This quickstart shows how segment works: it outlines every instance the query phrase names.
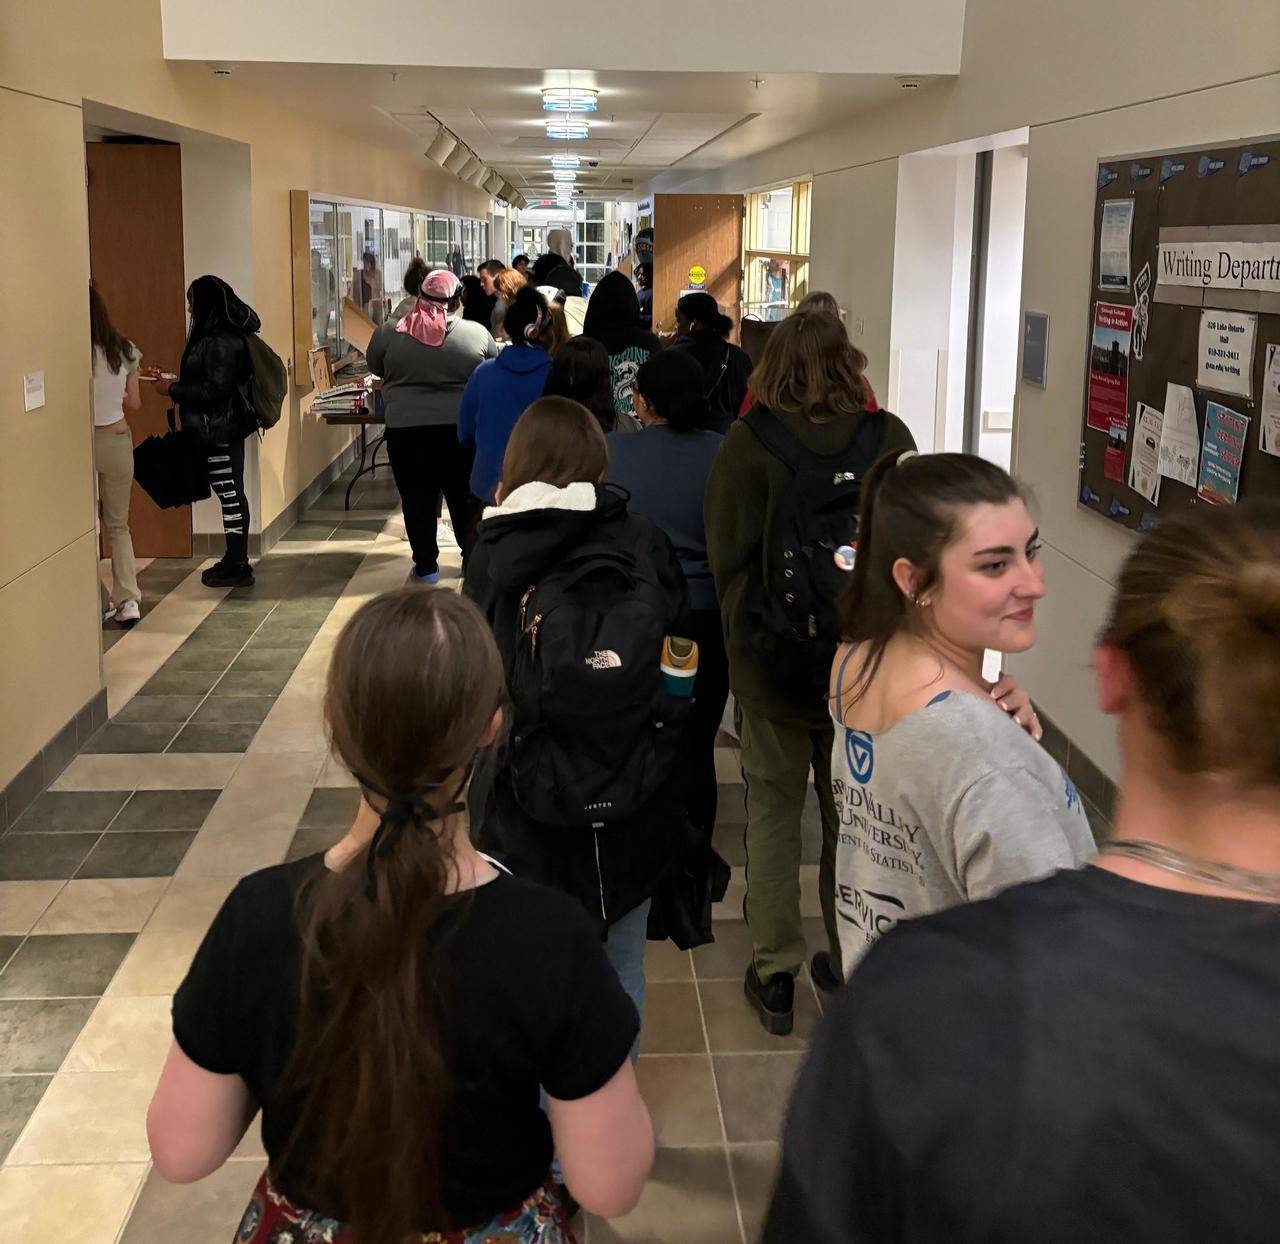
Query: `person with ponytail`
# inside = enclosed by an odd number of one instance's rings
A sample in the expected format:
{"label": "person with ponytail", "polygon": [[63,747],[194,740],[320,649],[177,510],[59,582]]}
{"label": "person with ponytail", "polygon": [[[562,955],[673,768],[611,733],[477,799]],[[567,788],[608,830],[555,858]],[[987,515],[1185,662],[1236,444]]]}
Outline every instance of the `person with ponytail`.
{"label": "person with ponytail", "polygon": [[503,320],[503,329],[510,343],[494,360],[481,364],[471,376],[464,391],[459,412],[458,437],[462,446],[475,451],[475,460],[470,479],[474,512],[493,503],[495,489],[501,476],[503,458],[511,432],[523,411],[542,394],[551,362],[549,350],[553,324],[544,294],[526,284],[514,293]]}
{"label": "person with ponytail", "polygon": [[703,376],[702,392],[711,408],[710,427],[723,435],[736,418],[747,393],[753,365],[747,352],[727,340],[734,323],[722,313],[714,297],[704,292],[693,292],[680,297],[675,312],[678,336],[670,348],[690,355],[697,361]]}
{"label": "person with ponytail", "polygon": [[638,435],[614,433],[607,437],[610,460],[608,480],[629,492],[629,509],[654,523],[670,537],[689,586],[689,610],[682,633],[697,642],[699,651],[689,732],[690,767],[688,805],[690,819],[709,843],[716,818],[718,789],[713,751],[730,686],[720,611],[708,560],[703,511],[708,475],[724,437],[708,428],[712,418],[697,362],[688,352],[667,350],[651,356],[638,370],[633,388],[634,411],[644,430]]}
{"label": "person with ponytail", "polygon": [[1187,509],[1139,538],[1120,574],[1094,658],[1100,708],[1117,721],[1122,775],[1112,833],[1092,866],[1012,887],[996,897],[903,924],[873,947],[823,1021],[793,1098],[765,1244],[810,1240],[841,1244],[877,1239],[949,1241],[1034,1240],[1041,1244],[1275,1240],[1280,1196],[1280,673],[1280,511],[1273,502]]}
{"label": "person with ponytail", "polygon": [[152,1158],[161,1177],[178,1183],[201,1179],[225,1163],[260,1109],[268,1162],[235,1239],[246,1244],[305,1238],[340,1244],[573,1244],[563,1193],[549,1182],[554,1150],[571,1198],[606,1218],[630,1211],[653,1162],[653,1131],[628,1056],[639,1019],[606,961],[592,924],[570,898],[504,873],[471,846],[464,804],[478,753],[493,743],[503,724],[504,674],[494,639],[476,607],[454,592],[424,592],[409,585],[363,604],[337,639],[326,688],[325,717],[333,751],[359,784],[364,800],[347,836],[326,852],[259,871],[240,881],[211,925],[173,1002],[173,1044],[147,1116]]}
{"label": "person with ponytail", "polygon": [[982,678],[985,652],[1022,653],[1036,642],[1035,607],[1045,592],[1039,532],[1018,485],[1003,469],[973,454],[919,454],[909,451],[882,456],[863,480],[855,565],[839,607],[843,637],[833,668],[831,710],[836,726],[832,760],[833,785],[843,828],[834,864],[842,959],[846,976],[878,936],[898,922],[993,894],[1013,884],[1088,862],[1095,849],[1080,797],[1058,766],[1031,735],[1040,731],[1032,710],[1020,696],[1013,716],[997,702],[1007,696]]}

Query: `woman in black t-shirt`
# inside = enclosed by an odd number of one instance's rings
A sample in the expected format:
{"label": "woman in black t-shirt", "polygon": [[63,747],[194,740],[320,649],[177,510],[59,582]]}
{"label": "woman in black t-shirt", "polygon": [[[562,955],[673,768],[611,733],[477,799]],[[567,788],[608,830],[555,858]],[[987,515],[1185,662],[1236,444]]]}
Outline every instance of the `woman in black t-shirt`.
{"label": "woman in black t-shirt", "polygon": [[1280,586],[1280,507],[1199,506],[1147,532],[1122,571],[1095,657],[1100,707],[1117,719],[1124,771],[1113,831],[1093,865],[1010,888],[992,899],[899,924],[871,948],[827,1013],[793,1097],[765,1244],[859,1244],[871,1240],[1120,1244],[1276,1241],[1280,1212]]}
{"label": "woman in black t-shirt", "polygon": [[177,1183],[197,1180],[217,1169],[233,1151],[259,1108],[268,1163],[236,1239],[263,1243],[305,1223],[333,1241],[454,1240],[562,1244],[572,1241],[562,1194],[548,1182],[554,1147],[570,1195],[591,1212],[612,1217],[633,1207],[653,1159],[652,1127],[627,1056],[639,1024],[584,913],[569,897],[504,875],[470,845],[464,804],[477,751],[493,742],[502,724],[503,672],[494,641],[476,607],[455,593],[410,587],[373,599],[356,613],[336,642],[324,709],[334,750],[361,784],[365,799],[352,830],[327,852],[244,877],[213,922],[173,1003],[174,1042],[147,1118],[152,1157],[161,1175]]}

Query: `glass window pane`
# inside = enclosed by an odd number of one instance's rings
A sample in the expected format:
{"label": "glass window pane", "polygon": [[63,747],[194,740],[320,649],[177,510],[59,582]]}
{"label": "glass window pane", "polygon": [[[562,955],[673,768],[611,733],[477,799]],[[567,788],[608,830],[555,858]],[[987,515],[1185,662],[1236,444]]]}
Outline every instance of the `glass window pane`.
{"label": "glass window pane", "polygon": [[335,209],[332,203],[312,202],[310,206],[310,257],[312,328],[312,347],[325,346],[336,356],[338,344],[338,287],[336,270]]}
{"label": "glass window pane", "polygon": [[413,254],[413,219],[410,213],[387,209],[383,213],[383,273],[385,284],[385,299],[392,307],[404,295],[403,285],[404,273]]}
{"label": "glass window pane", "polygon": [[427,260],[429,252],[430,222],[430,217],[423,213],[413,213],[413,252],[415,257]]}
{"label": "glass window pane", "polygon": [[792,201],[793,195],[792,186],[752,195],[752,249],[787,252],[791,250]]}
{"label": "glass window pane", "polygon": [[342,264],[339,280],[342,296],[351,298],[376,323],[382,323],[386,312],[382,265],[382,209],[344,204],[339,206],[339,247]]}

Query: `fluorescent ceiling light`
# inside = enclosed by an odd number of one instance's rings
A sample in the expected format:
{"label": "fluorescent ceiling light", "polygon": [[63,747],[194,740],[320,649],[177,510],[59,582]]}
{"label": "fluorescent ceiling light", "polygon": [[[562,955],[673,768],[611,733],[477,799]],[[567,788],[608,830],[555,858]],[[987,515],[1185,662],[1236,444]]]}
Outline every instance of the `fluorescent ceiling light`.
{"label": "fluorescent ceiling light", "polygon": [[590,127],[586,121],[563,119],[546,121],[546,133],[548,138],[563,140],[579,140],[588,138]]}
{"label": "fluorescent ceiling light", "polygon": [[576,178],[576,172],[570,169],[554,169],[552,175],[554,181],[559,182],[567,182],[572,183]]}
{"label": "fluorescent ceiling light", "polygon": [[545,111],[566,113],[591,113],[597,110],[598,91],[590,88],[572,87],[554,87],[542,89],[543,108]]}
{"label": "fluorescent ceiling light", "polygon": [[552,168],[571,169],[577,169],[581,163],[581,158],[573,154],[558,154],[551,157]]}

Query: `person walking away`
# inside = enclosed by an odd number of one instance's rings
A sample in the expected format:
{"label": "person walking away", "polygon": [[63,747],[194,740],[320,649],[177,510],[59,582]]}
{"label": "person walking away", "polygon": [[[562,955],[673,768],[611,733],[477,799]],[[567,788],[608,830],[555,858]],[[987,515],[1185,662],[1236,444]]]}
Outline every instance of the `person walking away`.
{"label": "person walking away", "polygon": [[547,375],[544,396],[564,397],[579,403],[592,412],[606,435],[615,429],[617,418],[614,406],[608,355],[600,343],[589,338],[575,337],[564,342],[553,352],[552,365]]}
{"label": "person walking away", "polygon": [[485,291],[483,282],[478,275],[467,274],[460,278],[463,292],[462,309],[462,319],[482,325],[487,331],[491,323],[493,310],[496,303],[496,296]]}
{"label": "person walking away", "polygon": [[424,278],[415,308],[396,323],[381,326],[371,338],[366,356],[371,371],[382,378],[386,420],[386,446],[403,507],[406,532],[414,559],[413,582],[431,584],[439,581],[438,517],[442,493],[465,560],[470,501],[469,480],[473,456],[458,443],[457,420],[463,390],[472,373],[483,361],[497,357],[498,349],[486,327],[461,319],[462,285],[450,271],[438,271]]}
{"label": "person walking away", "polygon": [[415,257],[410,261],[405,270],[403,285],[406,296],[396,305],[389,318],[391,322],[397,323],[415,307],[420,292],[422,283],[430,270],[426,262],[421,257]]}
{"label": "person walking away", "polygon": [[640,309],[640,321],[643,328],[652,330],[652,300],[653,296],[652,281],[652,264],[645,262],[641,262],[634,267],[634,281],[637,291],[637,297]]}
{"label": "person walking away", "polygon": [[550,285],[557,287],[568,297],[580,297],[583,291],[583,281],[576,269],[572,232],[563,228],[552,228],[547,231],[547,251],[534,263],[530,279],[535,286]]}
{"label": "person walking away", "polygon": [[483,363],[472,373],[463,392],[459,410],[458,439],[475,456],[470,478],[472,509],[477,521],[482,506],[493,504],[495,489],[501,476],[503,459],[511,432],[524,410],[541,395],[552,362],[548,351],[552,327],[547,302],[539,292],[527,286],[519,291],[506,313],[505,328],[511,342],[496,358]]}
{"label": "person walking away", "polygon": [[[1197,506],[1141,536],[1120,574],[1094,656],[1100,707],[1118,722],[1122,774],[1114,830],[1092,865],[1012,887],[993,898],[904,923],[873,946],[821,1023],[786,1123],[781,1174],[763,1238],[768,1244],[808,1240],[845,1244],[873,1239],[1121,1244],[1137,1241],[1273,1240],[1280,1192],[1280,1027],[1273,1022],[1280,987],[1280,511],[1247,501],[1239,506]],[[1060,832],[1046,816],[1025,831]]]}
{"label": "person walking away", "polygon": [[113,326],[104,299],[91,281],[89,291],[92,352],[92,392],[94,431],[94,457],[103,526],[110,543],[114,602],[104,598],[103,618],[130,628],[140,620],[140,594],[131,534],[128,522],[133,479],[133,442],[125,411],[141,409],[138,368],[142,353]]}
{"label": "person walking away", "polygon": [[845,579],[835,554],[854,540],[859,481],[883,451],[914,448],[910,432],[894,415],[863,410],[865,357],[853,347],[839,322],[824,314],[792,315],[774,330],[752,379],[759,401],[756,410],[730,428],[708,478],[705,518],[708,556],[719,599],[741,740],[741,761],[747,785],[747,884],[744,912],[754,951],[744,986],[767,1031],[785,1035],[793,1024],[794,979],[806,956],[800,905],[801,818],[811,768],[823,824],[819,885],[829,955],[814,965],[814,979],[828,988],[839,983],[839,942],[834,903],[834,869],[838,822],[831,786],[830,766],[834,727],[826,705],[830,666],[840,636],[835,601]]}
{"label": "person walking away", "polygon": [[688,352],[697,362],[703,375],[703,393],[712,411],[711,429],[725,433],[736,417],[749,387],[752,363],[745,351],[727,340],[733,322],[719,310],[719,306],[710,294],[698,292],[685,295],[677,302],[676,319],[679,334],[671,348]]}
{"label": "person walking away", "polygon": [[640,435],[613,433],[607,438],[610,460],[608,480],[629,493],[628,509],[654,522],[670,538],[687,580],[690,600],[682,634],[699,644],[689,736],[690,772],[687,806],[691,820],[709,844],[715,824],[718,793],[714,749],[729,690],[729,673],[720,612],[708,559],[703,512],[708,476],[724,438],[708,428],[713,416],[702,391],[701,372],[695,360],[685,353],[666,349],[647,360],[638,371],[633,391],[635,410],[644,430]]}
{"label": "person walking away", "polygon": [[249,506],[244,486],[244,443],[257,424],[247,395],[254,376],[247,338],[262,328],[257,313],[235,294],[231,286],[216,276],[206,274],[194,280],[186,293],[190,327],[177,381],[156,383],[156,391],[173,399],[183,427],[196,437],[205,450],[210,487],[219,500],[226,544],[224,558],[202,572],[202,582],[209,587],[251,587],[255,580],[248,560]]}
{"label": "person walking away", "polygon": [[[1087,863],[1095,851],[1081,799],[1062,771],[1037,742],[999,707],[982,675],[984,652],[1023,653],[1036,641],[1035,610],[1045,591],[1038,530],[1016,482],[998,466],[968,454],[915,454],[886,454],[863,480],[856,564],[839,604],[843,642],[833,662],[831,711],[836,727],[831,766],[842,831],[835,862],[835,891],[843,970],[847,975],[870,945],[892,924],[996,893],[1010,885]],[[1030,706],[1020,710],[1033,727]]]}
{"label": "person walking away", "polygon": [[491,332],[496,340],[504,340],[505,334],[503,323],[507,309],[512,305],[518,292],[529,285],[526,278],[515,268],[504,268],[492,279],[496,300],[491,319]]}
{"label": "person walking away", "polygon": [[511,742],[477,784],[489,788],[476,800],[479,843],[520,876],[552,885],[575,897],[594,921],[625,990],[643,1015],[645,947],[650,900],[685,847],[683,776],[690,700],[665,693],[660,669],[663,640],[669,634],[681,635],[687,596],[683,574],[667,536],[646,519],[629,513],[622,493],[601,485],[608,463],[605,439],[591,413],[565,398],[540,398],[520,417],[507,445],[497,505],[485,509],[463,587],[490,620],[507,670],[512,706]]}
{"label": "person walking away", "polygon": [[471,847],[464,804],[477,752],[491,746],[503,723],[503,671],[492,637],[475,607],[456,593],[406,587],[364,603],[337,638],[327,682],[324,714],[335,754],[358,783],[363,801],[347,836],[326,852],[258,871],[240,880],[213,921],[172,1003],[174,1041],[146,1117],[152,1160],[163,1179],[188,1183],[208,1176],[230,1157],[259,1109],[268,1161],[235,1238],[248,1244],[307,1238],[334,1242],[435,1240],[444,1243],[573,1244],[562,1200],[548,1178],[554,1148],[570,1195],[593,1213],[624,1214],[637,1200],[653,1157],[652,1127],[627,1056],[638,1018],[607,964],[589,920],[565,896],[506,874]]}
{"label": "person walking away", "polygon": [[618,420],[617,431],[638,432],[640,425],[633,414],[632,389],[637,369],[654,353],[660,349],[658,338],[640,325],[639,304],[635,288],[627,277],[616,271],[605,275],[597,285],[588,302],[581,336],[600,341],[609,357],[615,414]]}

